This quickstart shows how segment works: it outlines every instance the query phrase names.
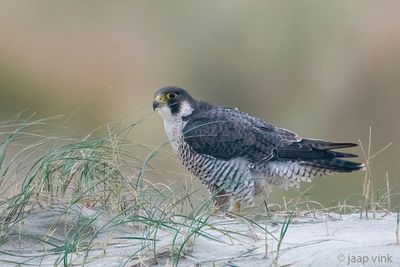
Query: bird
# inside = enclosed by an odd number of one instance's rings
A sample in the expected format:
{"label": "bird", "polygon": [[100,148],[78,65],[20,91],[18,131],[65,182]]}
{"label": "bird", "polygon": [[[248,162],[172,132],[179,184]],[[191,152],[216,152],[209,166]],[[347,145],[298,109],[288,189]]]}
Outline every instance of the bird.
{"label": "bird", "polygon": [[333,173],[347,173],[366,169],[364,164],[347,160],[347,158],[354,158],[358,155],[336,151],[340,149],[358,146],[354,143],[347,143],[331,142],[317,139],[303,138],[293,132],[275,126],[236,108],[223,107],[199,100],[194,99],[185,89],[173,86],[167,86],[156,91],[152,105],[154,110],[162,116],[165,131],[174,152],[179,162],[205,185],[212,196],[217,209],[238,214],[242,205],[251,206],[258,195],[269,192],[272,186],[287,188],[291,186],[298,187],[301,181],[310,182],[313,178]]}

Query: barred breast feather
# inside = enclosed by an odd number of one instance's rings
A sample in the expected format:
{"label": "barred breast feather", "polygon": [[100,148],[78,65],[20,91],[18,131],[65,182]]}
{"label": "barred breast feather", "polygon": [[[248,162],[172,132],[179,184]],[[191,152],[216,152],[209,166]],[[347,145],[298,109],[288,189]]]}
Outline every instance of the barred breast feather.
{"label": "barred breast feather", "polygon": [[185,167],[196,176],[199,177],[203,184],[212,192],[219,195],[222,191],[232,196],[233,200],[244,202],[249,204],[253,201],[254,193],[254,180],[250,169],[247,162],[240,159],[235,159],[227,160],[219,159],[209,156],[197,153],[186,143],[182,142],[179,148],[178,158]]}

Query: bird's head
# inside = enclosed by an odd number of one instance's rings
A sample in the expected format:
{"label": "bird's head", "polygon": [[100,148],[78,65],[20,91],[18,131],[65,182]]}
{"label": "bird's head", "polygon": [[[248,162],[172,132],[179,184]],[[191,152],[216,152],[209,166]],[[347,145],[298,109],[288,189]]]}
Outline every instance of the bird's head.
{"label": "bird's head", "polygon": [[190,115],[194,109],[195,101],[184,89],[176,87],[165,87],[158,90],[155,94],[153,101],[153,109],[158,111],[165,121],[166,120],[177,118],[181,118]]}

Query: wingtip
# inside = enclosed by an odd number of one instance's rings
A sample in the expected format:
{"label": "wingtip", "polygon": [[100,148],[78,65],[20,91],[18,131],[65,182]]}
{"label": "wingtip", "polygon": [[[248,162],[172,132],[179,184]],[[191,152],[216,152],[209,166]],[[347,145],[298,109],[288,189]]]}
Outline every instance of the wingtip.
{"label": "wingtip", "polygon": [[335,150],[345,148],[349,148],[358,146],[358,144],[357,143],[341,142],[333,142],[322,140],[316,139],[312,139],[306,138],[308,139],[303,139],[303,142],[308,143],[312,146],[318,149],[325,150]]}
{"label": "wingtip", "polygon": [[345,148],[355,147],[360,146],[356,143],[333,143],[334,149]]}

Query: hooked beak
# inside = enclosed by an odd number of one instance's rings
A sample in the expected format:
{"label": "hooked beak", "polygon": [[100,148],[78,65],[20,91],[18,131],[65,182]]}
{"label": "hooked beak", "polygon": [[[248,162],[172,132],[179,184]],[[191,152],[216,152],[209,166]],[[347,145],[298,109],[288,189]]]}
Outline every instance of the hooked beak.
{"label": "hooked beak", "polygon": [[167,101],[166,97],[161,95],[157,95],[153,101],[153,110],[155,110],[157,108],[167,105]]}

